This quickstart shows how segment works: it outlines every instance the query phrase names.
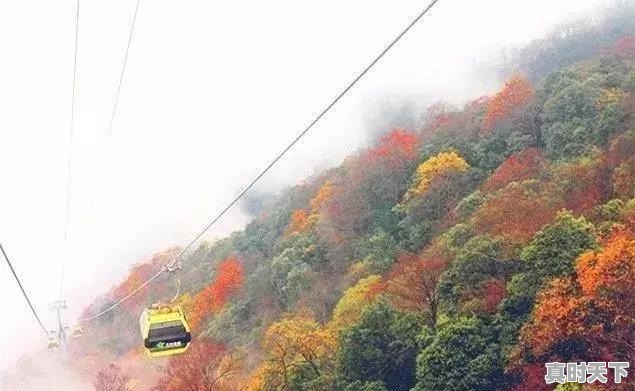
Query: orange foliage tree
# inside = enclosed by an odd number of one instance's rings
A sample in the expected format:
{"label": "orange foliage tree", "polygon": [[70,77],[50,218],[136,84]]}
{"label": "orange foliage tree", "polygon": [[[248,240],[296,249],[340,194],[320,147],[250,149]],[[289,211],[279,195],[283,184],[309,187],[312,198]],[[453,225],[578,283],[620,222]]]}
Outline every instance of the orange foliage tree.
{"label": "orange foliage tree", "polygon": [[524,183],[512,183],[496,193],[484,203],[480,209],[474,214],[474,226],[477,232],[481,234],[501,235],[506,236],[516,243],[523,243],[528,241],[538,229],[552,220],[555,215],[559,205],[559,199],[548,197],[536,190],[537,183],[522,182]]}
{"label": "orange foliage tree", "polygon": [[438,306],[438,300],[436,286],[439,278],[447,266],[447,260],[443,258],[425,258],[412,253],[401,253],[397,262],[389,273],[383,288],[390,302],[396,307],[403,310],[426,313],[429,326],[435,328]]}
{"label": "orange foliage tree", "polygon": [[516,110],[529,102],[533,95],[533,87],[520,75],[515,75],[505,83],[504,87],[488,101],[486,112],[482,125],[485,130],[491,131],[496,123],[506,118]]}
{"label": "orange foliage tree", "polygon": [[368,151],[366,156],[370,159],[385,159],[396,165],[400,165],[404,159],[415,159],[418,145],[416,134],[398,129],[396,129],[387,135],[382,137],[378,146]]}
{"label": "orange foliage tree", "polygon": [[328,179],[320,188],[310,202],[310,210],[308,211],[304,209],[296,209],[292,214],[287,230],[287,234],[297,234],[306,232],[313,228],[319,219],[320,213],[323,206],[331,197],[334,191],[333,183]]}
{"label": "orange foliage tree", "polygon": [[309,316],[302,314],[293,314],[269,326],[264,335],[263,342],[263,349],[267,352],[267,357],[253,373],[246,387],[248,391],[266,390],[270,389],[281,390],[291,390],[290,379],[293,371],[305,366],[312,372],[314,377],[318,377],[334,371],[334,359],[336,347],[336,337],[334,331],[327,327],[323,327]]}
{"label": "orange foliage tree", "polygon": [[318,214],[321,209],[326,202],[332,197],[334,190],[332,182],[328,180],[324,182],[324,183],[317,192],[313,199],[310,202],[311,214]]}
{"label": "orange foliage tree", "polygon": [[192,299],[191,308],[191,312],[188,318],[192,328],[196,330],[200,327],[203,320],[210,314],[218,312],[224,305],[227,300],[230,296],[241,288],[244,280],[243,267],[239,260],[234,257],[229,257],[221,262],[218,267],[217,274],[212,282]]}
{"label": "orange foliage tree", "polygon": [[214,342],[203,340],[193,342],[187,353],[171,357],[163,370],[164,375],[151,391],[227,391],[240,389],[236,378],[242,367],[242,360],[239,356],[230,354],[223,345]]}
{"label": "orange foliage tree", "polygon": [[635,338],[635,241],[627,231],[615,231],[607,241],[603,249],[598,252],[590,251],[582,254],[577,260],[575,276],[556,279],[539,295],[531,320],[521,331],[520,344],[521,349],[530,353],[534,357],[557,357],[565,360],[599,361],[632,361],[635,357],[635,353],[632,349],[632,342]]}
{"label": "orange foliage tree", "polygon": [[483,190],[488,191],[493,191],[501,188],[512,182],[520,182],[529,179],[534,178],[546,169],[548,163],[545,157],[539,149],[535,148],[529,148],[510,156],[496,169],[483,185]]}
{"label": "orange foliage tree", "polygon": [[291,218],[289,224],[287,228],[287,233],[300,233],[308,231],[312,225],[309,215],[304,209],[297,209],[292,212]]}

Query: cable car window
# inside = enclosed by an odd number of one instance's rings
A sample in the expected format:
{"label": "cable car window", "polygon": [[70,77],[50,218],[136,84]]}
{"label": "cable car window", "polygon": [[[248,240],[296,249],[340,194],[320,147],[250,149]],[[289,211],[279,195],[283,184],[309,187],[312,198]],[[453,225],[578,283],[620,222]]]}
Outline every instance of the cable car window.
{"label": "cable car window", "polygon": [[179,321],[172,321],[170,322],[160,323],[151,325],[148,336],[149,340],[159,340],[167,338],[171,338],[184,336],[186,334],[186,330],[183,324]]}

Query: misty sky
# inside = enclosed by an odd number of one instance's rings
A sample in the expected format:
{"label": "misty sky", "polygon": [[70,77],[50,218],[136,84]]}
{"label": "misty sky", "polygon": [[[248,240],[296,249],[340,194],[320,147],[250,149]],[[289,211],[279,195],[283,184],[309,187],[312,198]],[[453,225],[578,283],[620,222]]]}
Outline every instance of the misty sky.
{"label": "misty sky", "polygon": [[[0,238],[45,322],[54,324],[46,303],[57,298],[62,261],[67,263],[65,298],[69,299],[71,319],[91,299],[114,284],[132,264],[158,249],[187,242],[276,154],[425,6],[426,1],[332,0],[308,1],[276,0],[264,1],[142,0],[113,133],[107,145],[105,137],[135,0],[81,0],[75,137],[73,147],[71,221],[68,242],[64,241],[65,195],[71,92],[75,0],[23,0],[0,2],[0,179]],[[421,108],[438,98],[457,103],[497,89],[496,78],[486,71],[505,47],[516,47],[542,36],[557,24],[593,15],[602,0],[532,0],[442,0],[411,32],[265,179],[261,188],[269,191],[298,182],[319,168],[336,165],[348,154],[370,142],[369,131],[389,107],[408,103]],[[45,344],[5,264],[0,267],[0,290],[6,315],[0,323],[1,366],[14,361],[17,355]],[[236,209],[210,233],[211,238],[242,227],[248,219]]]}

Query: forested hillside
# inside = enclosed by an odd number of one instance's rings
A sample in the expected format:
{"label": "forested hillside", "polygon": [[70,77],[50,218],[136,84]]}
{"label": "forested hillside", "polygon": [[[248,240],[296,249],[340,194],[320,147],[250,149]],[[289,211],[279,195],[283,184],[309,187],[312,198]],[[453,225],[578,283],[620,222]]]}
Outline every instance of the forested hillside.
{"label": "forested hillside", "polygon": [[[175,293],[175,278],[161,277],[119,309],[86,328],[86,338],[72,342],[80,369],[113,379],[129,375],[128,389],[161,391],[262,390],[424,391],[455,390],[554,390],[544,382],[544,363],[557,361],[635,361],[635,150],[633,104],[635,43],[632,8],[626,7],[597,25],[566,29],[527,47],[503,67],[508,76],[500,90],[459,107],[440,102],[430,107],[414,129],[390,129],[370,148],[349,157],[342,164],[259,202],[258,216],[242,230],[218,241],[201,245],[183,261],[181,302],[193,327],[195,342],[186,354],[152,362],[139,350],[138,319],[142,308]],[[85,310],[89,316],[127,294],[174,256],[178,249],[168,249],[132,269],[127,279]],[[157,366],[144,375],[130,363],[136,360]],[[634,376],[621,389],[633,389]]]}

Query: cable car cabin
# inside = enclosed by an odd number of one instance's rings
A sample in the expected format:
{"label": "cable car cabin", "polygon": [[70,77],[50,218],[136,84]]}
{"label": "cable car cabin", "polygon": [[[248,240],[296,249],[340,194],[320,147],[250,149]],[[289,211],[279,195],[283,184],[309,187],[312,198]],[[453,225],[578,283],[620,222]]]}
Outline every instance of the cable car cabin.
{"label": "cable car cabin", "polygon": [[47,347],[49,350],[53,350],[59,348],[59,342],[54,338],[49,338],[47,342]]}
{"label": "cable car cabin", "polygon": [[75,327],[74,327],[70,335],[71,339],[76,339],[81,338],[84,334],[83,328],[81,326],[77,326]]}
{"label": "cable car cabin", "polygon": [[188,348],[191,341],[191,336],[190,329],[182,309],[178,306],[165,306],[157,308],[152,307],[144,310],[140,318],[140,327],[146,353],[152,358],[169,356],[185,352]]}
{"label": "cable car cabin", "polygon": [[55,331],[49,331],[49,334],[47,340],[47,347],[49,350],[53,350],[58,349],[60,345]]}
{"label": "cable car cabin", "polygon": [[60,347],[60,343],[55,339],[49,338],[48,343],[47,341],[46,347],[50,350],[54,350]]}

